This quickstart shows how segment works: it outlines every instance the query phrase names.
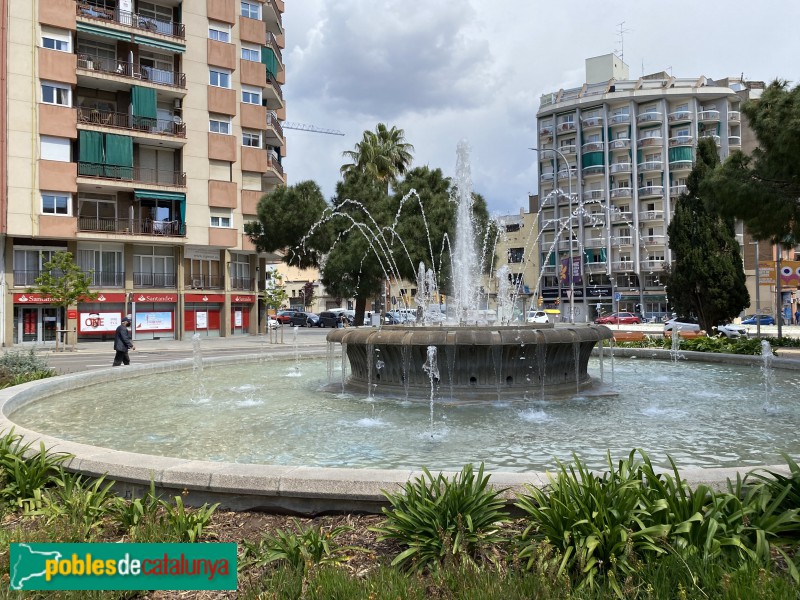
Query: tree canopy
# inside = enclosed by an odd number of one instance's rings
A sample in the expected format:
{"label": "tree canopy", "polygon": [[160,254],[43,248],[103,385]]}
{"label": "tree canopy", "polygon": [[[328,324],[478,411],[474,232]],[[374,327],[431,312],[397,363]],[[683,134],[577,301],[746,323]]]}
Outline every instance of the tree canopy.
{"label": "tree canopy", "polygon": [[51,298],[54,305],[63,308],[75,305],[79,300],[88,301],[95,300],[99,294],[90,290],[93,280],[92,273],[86,273],[79,268],[74,261],[72,253],[64,251],[60,251],[53,254],[52,259],[44,264],[41,274],[34,280],[35,286],[28,289],[28,293],[37,293]]}
{"label": "tree canopy", "polygon": [[698,145],[696,163],[687,180],[686,190],[677,200],[674,215],[668,227],[669,245],[673,253],[674,262],[667,276],[667,292],[674,309],[681,314],[693,314],[697,316],[703,329],[710,331],[712,327],[734,318],[750,303],[739,245],[735,237],[734,220],[717,212],[713,207],[707,205],[701,193],[705,181],[719,164],[717,149],[712,138],[701,139]]}
{"label": "tree canopy", "polygon": [[379,123],[376,127],[374,132],[368,130],[363,133],[362,140],[358,142],[353,150],[343,152],[343,156],[351,161],[342,166],[340,171],[343,176],[356,172],[364,173],[381,182],[389,184],[394,182],[407,171],[412,161],[413,146],[405,141],[404,131],[393,126],[389,128],[383,123]]}
{"label": "tree canopy", "polygon": [[776,243],[800,239],[800,85],[790,90],[786,81],[775,81],[766,88],[760,98],[743,103],[742,110],[757,138],[758,146],[749,157],[737,150],[703,182],[703,194],[716,209],[722,213],[742,220],[755,239],[770,240]]}

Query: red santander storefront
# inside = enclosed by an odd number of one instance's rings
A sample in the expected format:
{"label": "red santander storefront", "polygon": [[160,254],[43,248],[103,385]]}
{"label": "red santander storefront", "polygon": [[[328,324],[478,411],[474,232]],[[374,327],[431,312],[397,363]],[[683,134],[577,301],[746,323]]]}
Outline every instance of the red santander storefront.
{"label": "red santander storefront", "polygon": [[184,294],[184,326],[187,335],[198,334],[205,337],[221,337],[221,315],[225,300],[224,294]]}
{"label": "red santander storefront", "polygon": [[230,297],[231,303],[231,335],[248,335],[250,331],[251,314],[256,303],[256,298],[255,294],[235,294]]}
{"label": "red santander storefront", "polygon": [[94,340],[99,341],[112,339],[117,328],[121,323],[121,319],[125,314],[127,295],[123,293],[99,293],[96,299],[86,302],[78,302],[77,315],[70,315],[70,318],[77,316],[77,327],[78,339],[82,341]]}
{"label": "red santander storefront", "polygon": [[132,292],[131,297],[131,314],[135,340],[160,339],[176,339],[177,326],[176,322],[178,297],[177,293],[152,293]]}

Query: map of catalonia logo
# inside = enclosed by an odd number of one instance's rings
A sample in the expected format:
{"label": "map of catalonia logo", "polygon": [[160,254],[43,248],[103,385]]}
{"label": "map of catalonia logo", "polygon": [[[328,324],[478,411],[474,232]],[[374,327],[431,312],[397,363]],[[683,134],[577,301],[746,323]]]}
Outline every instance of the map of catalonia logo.
{"label": "map of catalonia logo", "polygon": [[11,590],[237,590],[237,547],[236,543],[152,544],[110,543],[11,543],[9,573]]}

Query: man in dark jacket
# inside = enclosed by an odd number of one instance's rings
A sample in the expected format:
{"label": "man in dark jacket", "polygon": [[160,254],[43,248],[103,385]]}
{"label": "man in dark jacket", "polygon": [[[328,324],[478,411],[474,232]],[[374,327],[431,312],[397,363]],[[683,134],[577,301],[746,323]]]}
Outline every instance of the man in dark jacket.
{"label": "man in dark jacket", "polygon": [[124,317],[121,322],[121,325],[117,327],[114,340],[114,348],[116,352],[113,364],[113,366],[130,365],[130,359],[128,353],[129,350],[136,350],[132,340],[131,335],[127,328],[132,324],[130,318]]}

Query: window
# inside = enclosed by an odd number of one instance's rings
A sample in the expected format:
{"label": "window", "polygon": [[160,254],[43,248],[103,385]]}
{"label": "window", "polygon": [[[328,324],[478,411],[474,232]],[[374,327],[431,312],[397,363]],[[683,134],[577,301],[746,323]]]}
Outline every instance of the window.
{"label": "window", "polygon": [[505,225],[505,231],[509,233],[512,232],[518,232],[520,229],[520,224],[518,223],[508,223],[506,224]]}
{"label": "window", "polygon": [[42,103],[71,107],[71,87],[60,84],[48,82],[42,82],[41,86],[42,92]]}
{"label": "window", "polygon": [[230,25],[216,22],[209,22],[208,37],[210,39],[226,43],[230,43],[231,29]]}
{"label": "window", "polygon": [[244,17],[259,20],[261,19],[261,5],[257,3],[241,1],[241,16]]}
{"label": "window", "polygon": [[66,138],[53,137],[49,136],[41,136],[40,141],[40,155],[41,159],[63,162],[71,162],[71,144],[70,139]]}
{"label": "window", "polygon": [[228,215],[211,215],[210,220],[210,227],[226,228],[230,228],[232,225],[232,220],[229,212]]}
{"label": "window", "polygon": [[662,154],[660,153],[651,153],[645,155],[645,162],[661,162],[662,158]]}
{"label": "window", "polygon": [[241,59],[243,60],[255,62],[260,62],[261,58],[261,52],[258,46],[242,44],[241,53]]}
{"label": "window", "polygon": [[524,248],[510,248],[508,251],[508,263],[522,263],[524,259]]}
{"label": "window", "polygon": [[231,76],[230,71],[219,69],[210,69],[210,78],[209,83],[211,86],[230,89],[231,85]]}
{"label": "window", "polygon": [[262,147],[261,146],[261,136],[260,132],[254,131],[243,131],[243,146],[258,148]]}
{"label": "window", "polygon": [[215,160],[211,159],[209,162],[209,179],[221,181],[232,181],[232,163],[228,161]]}
{"label": "window", "polygon": [[688,102],[683,102],[685,103],[680,104],[675,108],[675,112],[685,112],[689,110],[689,106]]}
{"label": "window", "polygon": [[14,286],[31,286],[35,285],[35,279],[40,276],[42,270],[45,264],[53,259],[55,253],[59,251],[66,251],[67,247],[56,247],[45,249],[26,247],[15,247],[13,258]]}
{"label": "window", "polygon": [[243,85],[242,88],[242,102],[245,103],[259,105],[259,107],[262,103],[262,96],[261,89],[259,88]]}
{"label": "window", "polygon": [[43,48],[55,50],[63,52],[71,52],[71,36],[69,32],[64,30],[42,27],[42,41],[41,43]]}
{"label": "window", "polygon": [[677,128],[672,131],[673,137],[688,137],[691,135],[689,127],[683,127],[681,128]]}
{"label": "window", "polygon": [[93,272],[91,286],[124,287],[124,260],[123,247],[118,244],[82,244],[78,247],[76,263],[84,272]]}
{"label": "window", "polygon": [[661,138],[661,130],[658,128],[653,128],[651,129],[641,131],[641,136],[644,138]]}
{"label": "window", "polygon": [[50,192],[42,192],[42,214],[70,215],[71,211],[70,201],[71,197],[69,194]]}
{"label": "window", "polygon": [[227,135],[230,135],[231,131],[231,118],[226,116],[211,115],[209,122],[209,131],[215,133]]}
{"label": "window", "polygon": [[175,262],[172,248],[157,246],[134,246],[134,287],[175,287]]}

